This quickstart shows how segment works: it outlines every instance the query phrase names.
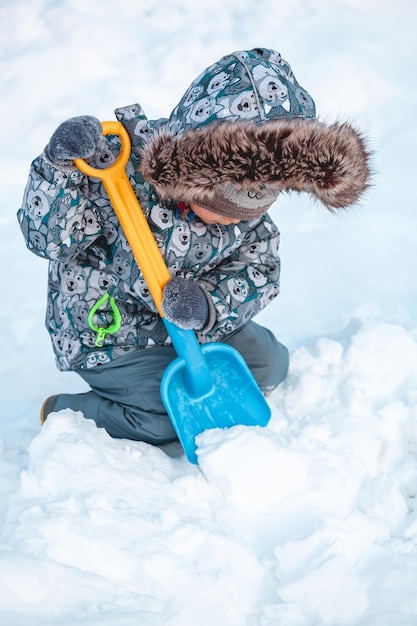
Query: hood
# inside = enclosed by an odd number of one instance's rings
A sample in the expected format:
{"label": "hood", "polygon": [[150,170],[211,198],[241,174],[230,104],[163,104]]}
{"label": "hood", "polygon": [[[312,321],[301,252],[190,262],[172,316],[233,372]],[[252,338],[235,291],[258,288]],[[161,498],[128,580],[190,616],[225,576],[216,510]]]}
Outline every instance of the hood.
{"label": "hood", "polygon": [[252,50],[233,52],[207,68],[192,83],[167,120],[161,120],[156,124],[146,123],[147,134],[140,146],[140,170],[146,181],[152,184],[161,200],[174,200],[206,206],[215,212],[216,188],[231,188],[240,195],[242,189],[249,194],[276,195],[283,191],[307,192],[331,210],[356,203],[368,186],[370,177],[369,154],[363,135],[350,124],[338,122],[328,125],[317,120],[314,101],[307,91],[298,84],[289,64],[274,50],[257,48]]}
{"label": "hood", "polygon": [[202,72],[192,83],[169,118],[169,124],[172,134],[182,133],[205,125],[217,120],[262,122],[278,118],[292,118],[315,119],[315,105],[311,96],[297,82],[289,64],[276,51],[262,48],[257,48],[249,51],[237,51],[225,56]]}

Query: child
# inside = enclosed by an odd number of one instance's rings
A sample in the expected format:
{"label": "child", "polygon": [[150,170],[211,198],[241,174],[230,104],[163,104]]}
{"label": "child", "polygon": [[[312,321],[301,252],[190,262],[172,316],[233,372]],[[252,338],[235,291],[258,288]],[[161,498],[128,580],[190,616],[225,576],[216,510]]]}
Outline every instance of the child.
{"label": "child", "polygon": [[[222,341],[241,352],[264,394],[270,392],[286,377],[288,366],[288,351],[269,330],[255,323],[252,318],[278,295],[279,286],[278,230],[267,212],[282,191],[307,191],[331,210],[355,203],[369,184],[368,153],[360,134],[348,124],[325,125],[315,119],[315,105],[310,95],[298,84],[288,63],[275,51],[261,48],[228,54],[205,70],[191,85],[168,119],[148,120],[138,104],[118,109],[114,112],[131,137],[132,152],[126,169],[172,277],[164,289],[162,306],[166,318],[184,329],[195,329],[200,343]],[[114,437],[127,438],[162,445],[177,438],[160,399],[159,388],[162,372],[176,355],[101,182],[80,173],[72,161],[80,156],[96,167],[105,167],[117,157],[120,139],[114,136],[103,137],[100,121],[88,115],[64,121],[53,134],[42,155],[34,160],[18,217],[29,250],[49,260],[49,289],[46,321],[59,369],[76,371],[92,388],[88,393],[55,395],[46,400],[42,409],[41,422],[53,411],[69,408],[81,412]]]}

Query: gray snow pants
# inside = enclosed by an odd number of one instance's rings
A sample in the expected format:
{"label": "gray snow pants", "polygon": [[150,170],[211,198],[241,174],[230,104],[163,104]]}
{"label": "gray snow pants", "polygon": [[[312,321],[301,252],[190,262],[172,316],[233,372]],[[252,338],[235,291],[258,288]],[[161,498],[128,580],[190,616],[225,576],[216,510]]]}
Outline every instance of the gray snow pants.
{"label": "gray snow pants", "polygon": [[[93,419],[99,427],[103,427],[112,437],[142,441],[157,445],[163,445],[177,439],[174,429],[162,403],[159,390],[163,372],[176,355],[173,346],[153,346],[152,348],[137,350],[106,364],[87,370],[77,370],[78,374],[90,385],[91,391],[81,394],[61,394],[54,408],[55,411],[67,408],[82,412],[87,419]],[[266,392],[275,388],[287,375],[289,359],[287,348],[278,342],[271,331],[251,321],[229,337],[225,343],[231,346],[241,353],[262,391]]]}

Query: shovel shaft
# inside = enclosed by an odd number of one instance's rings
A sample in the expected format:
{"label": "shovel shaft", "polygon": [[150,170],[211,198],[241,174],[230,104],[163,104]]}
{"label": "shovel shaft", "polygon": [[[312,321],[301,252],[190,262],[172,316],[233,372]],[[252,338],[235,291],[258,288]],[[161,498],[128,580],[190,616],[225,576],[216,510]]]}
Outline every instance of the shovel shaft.
{"label": "shovel shaft", "polygon": [[161,306],[163,288],[170,278],[168,270],[127,176],[125,168],[130,152],[130,141],[127,132],[120,122],[102,122],[103,134],[118,134],[121,139],[121,152],[116,162],[106,169],[98,169],[90,166],[82,159],[76,159],[75,164],[86,175],[101,179],[127,239],[132,249],[133,254],[146,282],[159,313],[163,317]]}

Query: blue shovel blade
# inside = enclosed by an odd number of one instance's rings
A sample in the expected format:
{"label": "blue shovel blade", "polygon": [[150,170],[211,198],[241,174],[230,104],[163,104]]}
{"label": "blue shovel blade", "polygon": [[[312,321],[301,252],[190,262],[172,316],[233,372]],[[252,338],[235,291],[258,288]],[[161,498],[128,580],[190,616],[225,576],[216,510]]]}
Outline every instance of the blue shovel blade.
{"label": "blue shovel blade", "polygon": [[271,411],[267,403],[242,356],[235,349],[220,343],[212,343],[200,347],[210,373],[209,382],[202,391],[193,392],[193,381],[189,379],[195,375],[188,368],[183,358],[177,357],[165,370],[161,384],[161,397],[185,452],[187,459],[192,463],[197,464],[195,437],[207,429],[232,427],[238,425],[253,425],[264,426],[270,421]]}

